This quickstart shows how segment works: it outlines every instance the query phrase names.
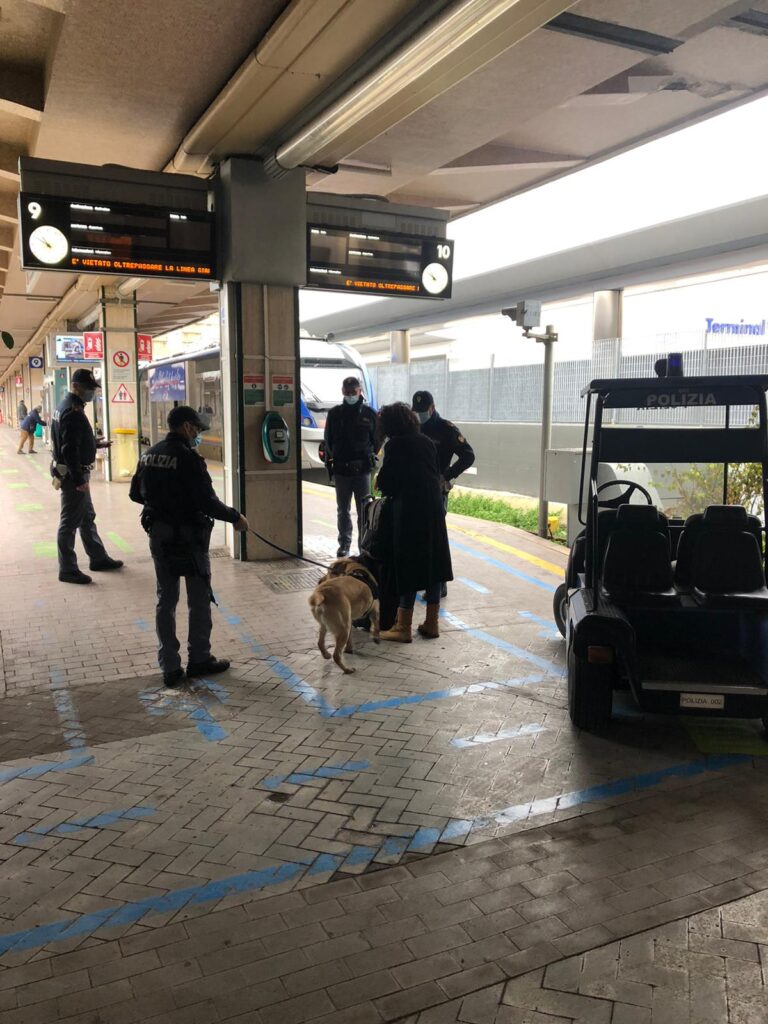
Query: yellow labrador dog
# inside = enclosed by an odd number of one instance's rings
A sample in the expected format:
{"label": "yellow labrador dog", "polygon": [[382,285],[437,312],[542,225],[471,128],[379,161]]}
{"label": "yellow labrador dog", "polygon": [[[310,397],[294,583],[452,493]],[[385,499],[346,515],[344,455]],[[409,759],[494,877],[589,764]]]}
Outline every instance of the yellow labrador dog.
{"label": "yellow labrador dog", "polygon": [[371,618],[371,631],[375,643],[379,643],[379,602],[376,581],[370,572],[354,559],[342,558],[332,563],[326,576],[319,583],[309,598],[309,602],[312,613],[319,625],[318,648],[325,659],[332,658],[325,646],[326,633],[330,632],[335,640],[333,659],[346,675],[356,670],[346,665],[342,656],[343,652],[353,653],[351,640],[352,622],[369,614]]}

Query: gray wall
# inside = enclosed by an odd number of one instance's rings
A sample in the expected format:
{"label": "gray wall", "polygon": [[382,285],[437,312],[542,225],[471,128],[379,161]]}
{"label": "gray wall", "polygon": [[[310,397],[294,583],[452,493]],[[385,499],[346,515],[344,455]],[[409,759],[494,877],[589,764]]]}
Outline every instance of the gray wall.
{"label": "gray wall", "polygon": [[[477,475],[466,473],[458,479],[458,484],[462,486],[512,492],[537,497],[539,488],[539,460],[540,426],[530,423],[456,423],[467,438],[475,451]],[[553,424],[552,448],[581,448],[583,437],[583,424]]]}

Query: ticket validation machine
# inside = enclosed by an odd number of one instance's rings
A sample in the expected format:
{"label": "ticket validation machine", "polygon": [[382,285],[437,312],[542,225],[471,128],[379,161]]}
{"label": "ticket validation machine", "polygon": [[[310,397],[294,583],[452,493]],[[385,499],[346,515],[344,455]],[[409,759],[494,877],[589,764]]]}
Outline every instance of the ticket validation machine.
{"label": "ticket validation machine", "polygon": [[266,414],[262,424],[262,442],[264,457],[269,463],[284,463],[288,461],[290,454],[290,431],[284,419],[277,412],[271,411]]}

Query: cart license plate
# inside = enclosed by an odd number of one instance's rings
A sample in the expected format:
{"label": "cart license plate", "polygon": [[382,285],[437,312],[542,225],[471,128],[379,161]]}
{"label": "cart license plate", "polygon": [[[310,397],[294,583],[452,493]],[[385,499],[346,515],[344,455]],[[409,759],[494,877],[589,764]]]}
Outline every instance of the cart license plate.
{"label": "cart license plate", "polygon": [[680,693],[680,708],[724,709],[724,695],[695,693]]}

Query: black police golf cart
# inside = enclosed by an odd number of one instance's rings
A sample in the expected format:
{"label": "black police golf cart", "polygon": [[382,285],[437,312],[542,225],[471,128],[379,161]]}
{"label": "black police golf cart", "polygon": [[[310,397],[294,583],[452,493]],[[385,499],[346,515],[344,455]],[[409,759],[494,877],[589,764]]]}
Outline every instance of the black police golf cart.
{"label": "black police golf cart", "polygon": [[[553,615],[567,643],[568,701],[571,720],[579,728],[598,731],[610,722],[614,689],[629,688],[640,708],[652,712],[761,719],[768,729],[768,598],[763,521],[741,505],[729,504],[728,466],[753,464],[761,471],[763,509],[768,508],[768,442],[766,408],[767,375],[594,380],[583,393],[587,400],[579,504],[583,528],[571,550],[564,581],[555,594]],[[710,475],[717,473],[717,498],[685,516],[657,509],[647,488],[631,479],[631,464],[645,464],[663,480],[675,466],[705,465]],[[624,466],[627,478],[597,486],[600,463]],[[620,410],[642,410],[644,425],[625,425],[630,415]],[[694,416],[706,425],[685,425]]]}

